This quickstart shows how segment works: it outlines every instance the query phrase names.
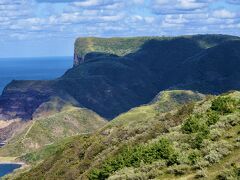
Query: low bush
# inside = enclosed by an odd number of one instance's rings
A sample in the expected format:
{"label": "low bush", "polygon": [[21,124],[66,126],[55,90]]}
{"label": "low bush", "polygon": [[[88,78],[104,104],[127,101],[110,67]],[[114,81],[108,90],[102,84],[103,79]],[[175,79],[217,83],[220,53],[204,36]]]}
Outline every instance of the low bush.
{"label": "low bush", "polygon": [[217,129],[212,129],[210,133],[210,138],[212,141],[216,141],[220,139],[222,135],[222,131],[221,131]]}
{"label": "low bush", "polygon": [[141,163],[148,163],[148,164],[159,159],[164,159],[166,160],[168,165],[172,165],[173,164],[178,163],[178,156],[174,150],[170,142],[166,139],[161,139],[157,142],[149,145],[141,145],[134,147],[128,146],[123,149],[119,154],[107,160],[103,165],[103,166],[98,169],[94,169],[90,174],[89,179],[97,179],[99,180],[108,178],[112,173],[116,171],[125,167],[139,167]]}
{"label": "low bush", "polygon": [[185,133],[189,134],[198,132],[201,128],[201,124],[202,125],[200,121],[199,117],[195,116],[190,116],[184,123],[182,126],[182,130],[184,134]]}
{"label": "low bush", "polygon": [[230,154],[233,148],[233,147],[229,142],[224,140],[219,140],[221,141],[212,142],[210,141],[204,145],[206,146],[201,150],[205,155],[205,159],[211,163],[211,164],[219,162],[221,158],[222,158]]}
{"label": "low bush", "polygon": [[208,155],[207,155],[204,157],[209,163],[213,164],[219,162],[222,157],[223,156],[216,151],[217,150],[213,150],[209,152]]}
{"label": "low bush", "polygon": [[199,170],[196,172],[195,179],[200,179],[208,177],[207,176],[205,171],[203,170]]}
{"label": "low bush", "polygon": [[195,148],[200,149],[203,141],[205,139],[208,137],[210,131],[208,126],[205,122],[203,118],[199,115],[195,116],[192,116],[187,119],[184,123],[181,128],[183,133],[191,134],[192,133],[197,133],[195,134],[194,135],[191,144],[192,148]]}
{"label": "low bush", "polygon": [[222,96],[219,97],[214,100],[213,100],[211,108],[213,110],[221,113],[222,114],[227,114],[231,113],[235,111],[237,107],[237,102],[236,100],[229,97],[220,97]]}
{"label": "low bush", "polygon": [[220,118],[217,112],[213,111],[211,111],[211,110],[207,112],[207,119],[206,124],[209,126],[216,124],[219,120]]}
{"label": "low bush", "polygon": [[234,179],[239,180],[240,178],[240,166],[235,164],[232,164],[232,165],[223,171],[219,174],[217,175],[216,179],[221,180],[229,180],[227,179],[232,180]]}
{"label": "low bush", "polygon": [[199,133],[197,133],[195,137],[193,139],[191,144],[193,149],[194,148],[200,149],[202,146],[202,144],[204,140],[207,136],[209,134],[205,134],[201,132]]}
{"label": "low bush", "polygon": [[191,165],[195,165],[198,161],[201,156],[200,152],[196,150],[194,150],[188,155],[188,159]]}
{"label": "low bush", "polygon": [[190,166],[186,165],[179,165],[175,166],[172,166],[168,168],[167,172],[168,174],[172,174],[178,176],[180,176],[188,173],[190,169]]}

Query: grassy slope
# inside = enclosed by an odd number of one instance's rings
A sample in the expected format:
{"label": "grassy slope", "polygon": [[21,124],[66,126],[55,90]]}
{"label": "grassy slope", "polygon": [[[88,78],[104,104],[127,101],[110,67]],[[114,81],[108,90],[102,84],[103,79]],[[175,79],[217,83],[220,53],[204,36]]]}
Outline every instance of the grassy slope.
{"label": "grassy slope", "polygon": [[[89,177],[93,179],[102,179],[98,172],[110,173],[109,179],[149,179],[153,178],[160,179],[192,179],[195,177],[206,177],[209,179],[226,176],[236,180],[239,169],[239,150],[240,146],[239,142],[240,116],[239,105],[240,101],[240,92],[233,92],[233,93],[222,95],[219,97],[207,97],[203,100],[191,105],[186,105],[170,111],[158,113],[157,108],[157,101],[149,106],[145,106],[134,109],[118,117],[95,134],[88,137],[78,137],[71,141],[70,145],[64,147],[53,156],[46,159],[43,163],[20,175],[15,179],[43,179],[56,179],[63,178],[74,179],[79,178],[85,179]],[[173,159],[163,158],[151,159],[153,154],[150,153],[147,157],[149,161],[145,162],[146,154],[163,138],[169,141],[171,147],[166,146],[161,152],[167,152],[176,154],[175,164],[166,165]],[[188,122],[190,117],[196,118],[195,123],[200,126],[192,126],[196,128],[190,133],[183,130],[183,126]],[[132,159],[126,167],[118,169],[119,164],[126,162],[128,158]],[[141,147],[145,153],[141,154],[138,149],[131,151],[133,147]],[[214,119],[212,113],[220,117],[215,121],[209,121]],[[220,103],[214,106],[212,105],[216,102],[220,99]],[[115,172],[111,172],[112,167],[117,168]],[[205,126],[208,121],[212,125]],[[169,95],[165,95],[161,97],[166,97]],[[126,157],[122,159],[119,157]]]}
{"label": "grassy slope", "polygon": [[[135,120],[137,119],[141,120],[140,119],[144,120],[145,118],[150,119],[155,119],[155,116],[159,116],[159,113],[162,112],[168,111],[169,109],[173,109],[187,102],[193,101],[197,101],[205,97],[202,94],[194,93],[191,91],[186,91],[176,90],[174,91],[166,91],[161,93],[155,98],[153,102],[148,105],[140,107],[133,109],[127,113],[120,116],[114,121],[112,121],[112,123],[119,122],[123,125],[128,126],[132,123],[131,119]],[[75,138],[69,138],[61,140],[59,142],[52,144],[46,146],[40,150],[38,150],[34,152],[28,153],[20,158],[28,163],[35,163],[43,159],[45,159],[51,155],[54,155],[54,152],[64,147],[66,143],[64,142],[69,142],[74,141],[71,139],[77,139],[77,137],[73,137]],[[151,121],[148,122],[151,123]]]}
{"label": "grassy slope", "polygon": [[43,146],[60,140],[60,139],[78,134],[91,133],[103,126],[106,122],[99,116],[90,110],[71,107],[59,113],[49,116],[45,118],[41,118],[33,120],[24,130],[22,133],[15,136],[9,141],[7,145],[0,149],[0,156],[18,156],[40,148]]}
{"label": "grassy slope", "polygon": [[[136,145],[140,143],[147,142],[152,139],[157,137],[161,134],[168,128],[177,124],[180,124],[186,115],[191,109],[191,105],[187,106],[183,109],[176,111],[176,107],[179,107],[188,101],[194,101],[202,99],[203,95],[199,94],[195,94],[190,91],[185,92],[183,91],[167,91],[167,92],[160,94],[152,104],[133,109],[127,113],[121,115],[112,121],[94,135],[87,137],[83,140],[82,138],[76,139],[71,142],[71,147],[67,146],[54,156],[47,158],[43,165],[36,168],[28,173],[33,177],[43,177],[55,179],[62,177],[71,177],[73,179],[79,176],[85,177],[94,166],[100,166],[101,162],[117,153],[127,144]],[[164,121],[163,122],[165,114],[174,118],[168,120],[168,122]],[[170,107],[169,109],[158,111],[164,106]],[[171,114],[165,112],[171,110]],[[24,175],[25,178],[31,176]],[[41,169],[46,166],[45,170]],[[34,157],[34,154],[29,157]],[[31,161],[29,158],[26,160]]]}
{"label": "grassy slope", "polygon": [[[183,125],[168,129],[170,131],[147,143],[150,144],[163,137],[169,139],[172,143],[175,150],[179,155],[178,158],[179,163],[168,167],[165,162],[161,159],[159,161],[155,161],[151,164],[146,164],[142,163],[139,167],[127,167],[116,172],[109,178],[110,180],[123,179],[138,179],[136,178],[150,179],[154,178],[159,179],[193,179],[197,178],[216,179],[238,179],[240,176],[239,172],[240,170],[240,146],[239,142],[240,124],[240,91],[226,95],[221,97],[230,97],[236,100],[237,104],[235,109],[233,112],[224,114],[220,113],[218,114],[220,118],[216,124],[209,126],[209,134],[205,137],[204,137],[200,147],[195,147],[195,143],[199,140],[197,138],[198,132],[189,134],[182,132]],[[214,100],[211,98],[207,100],[196,104],[194,111],[192,115],[202,114],[203,116],[198,119],[201,123],[205,122],[207,117],[205,115],[208,112],[209,108]],[[191,163],[190,156],[194,153],[199,154],[195,156],[197,162]]]}

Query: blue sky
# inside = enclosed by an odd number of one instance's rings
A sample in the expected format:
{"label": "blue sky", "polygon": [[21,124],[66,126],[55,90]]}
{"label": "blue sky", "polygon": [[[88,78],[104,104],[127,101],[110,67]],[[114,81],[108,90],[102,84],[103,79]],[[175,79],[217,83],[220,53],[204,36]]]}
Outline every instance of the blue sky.
{"label": "blue sky", "polygon": [[186,34],[197,34],[214,33],[223,34],[240,35],[240,0],[0,0],[0,57],[64,56],[73,54],[73,45],[76,38],[82,36],[114,37],[119,36],[172,36]]}

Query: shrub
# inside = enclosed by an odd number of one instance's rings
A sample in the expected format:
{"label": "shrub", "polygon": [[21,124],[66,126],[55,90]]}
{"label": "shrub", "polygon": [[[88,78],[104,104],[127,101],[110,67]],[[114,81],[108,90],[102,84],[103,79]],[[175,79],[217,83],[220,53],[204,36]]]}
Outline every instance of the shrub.
{"label": "shrub", "polygon": [[221,140],[217,142],[208,142],[202,150],[205,155],[206,155],[205,158],[207,160],[211,163],[215,163],[219,161],[222,157],[229,155],[233,147],[229,142],[224,140]]}
{"label": "shrub", "polygon": [[198,179],[206,178],[207,176],[204,170],[198,170],[196,173],[195,178]]}
{"label": "shrub", "polygon": [[230,164],[232,165],[226,168],[228,169],[224,169],[221,173],[217,175],[217,179],[221,180],[236,179],[236,180],[240,179],[240,166],[235,164],[234,162],[233,164]]}
{"label": "shrub", "polygon": [[215,124],[219,121],[219,114],[218,116],[217,112],[213,111],[208,111],[207,114],[207,121],[206,122],[208,126],[214,125]]}
{"label": "shrub", "polygon": [[176,153],[172,153],[174,154],[171,154],[167,160],[167,165],[170,166],[175,164],[179,164],[178,154]]}
{"label": "shrub", "polygon": [[200,149],[202,146],[203,141],[206,137],[207,135],[203,133],[200,133],[196,134],[196,135],[192,142],[192,148],[195,148]]}
{"label": "shrub", "polygon": [[222,155],[220,154],[215,150],[211,151],[210,150],[209,154],[204,157],[208,162],[212,164],[215,163],[219,162],[222,157]]}
{"label": "shrub", "polygon": [[193,133],[194,133],[198,132],[201,127],[201,124],[199,118],[195,116],[190,116],[184,123],[182,126],[182,130],[183,132],[188,134]]}
{"label": "shrub", "polygon": [[182,175],[187,174],[190,169],[191,168],[187,165],[178,165],[176,166],[172,166],[168,168],[167,173],[169,174],[173,174],[177,176],[181,176]]}
{"label": "shrub", "polygon": [[216,141],[219,140],[222,135],[222,132],[217,129],[213,129],[212,131],[211,129],[210,136],[210,137],[212,141]]}
{"label": "shrub", "polygon": [[226,114],[234,112],[234,111],[237,107],[237,103],[236,100],[229,97],[219,97],[215,99],[212,103],[211,109],[215,111],[220,112],[222,114]]}
{"label": "shrub", "polygon": [[172,165],[173,164],[178,163],[178,156],[175,152],[169,140],[162,138],[157,142],[152,144],[146,145],[139,145],[135,147],[127,146],[117,155],[116,155],[104,162],[102,166],[98,169],[94,169],[90,174],[89,179],[99,179],[99,180],[108,178],[112,173],[116,171],[125,167],[138,167],[143,163],[151,163],[159,159],[164,159],[166,160],[168,165]]}
{"label": "shrub", "polygon": [[229,180],[231,178],[227,172],[223,172],[221,173],[218,175],[217,175],[216,179],[219,180]]}
{"label": "shrub", "polygon": [[189,154],[188,159],[191,165],[195,165],[201,156],[199,152],[200,151],[195,150],[193,151]]}

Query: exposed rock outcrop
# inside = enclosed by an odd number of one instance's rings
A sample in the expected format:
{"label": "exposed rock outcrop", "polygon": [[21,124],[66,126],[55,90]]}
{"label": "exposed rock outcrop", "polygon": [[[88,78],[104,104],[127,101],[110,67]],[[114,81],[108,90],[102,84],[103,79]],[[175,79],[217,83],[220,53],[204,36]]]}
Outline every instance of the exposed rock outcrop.
{"label": "exposed rock outcrop", "polygon": [[77,55],[77,53],[74,53],[74,61],[73,65],[74,67],[79,65],[80,64],[84,62],[84,57]]}

